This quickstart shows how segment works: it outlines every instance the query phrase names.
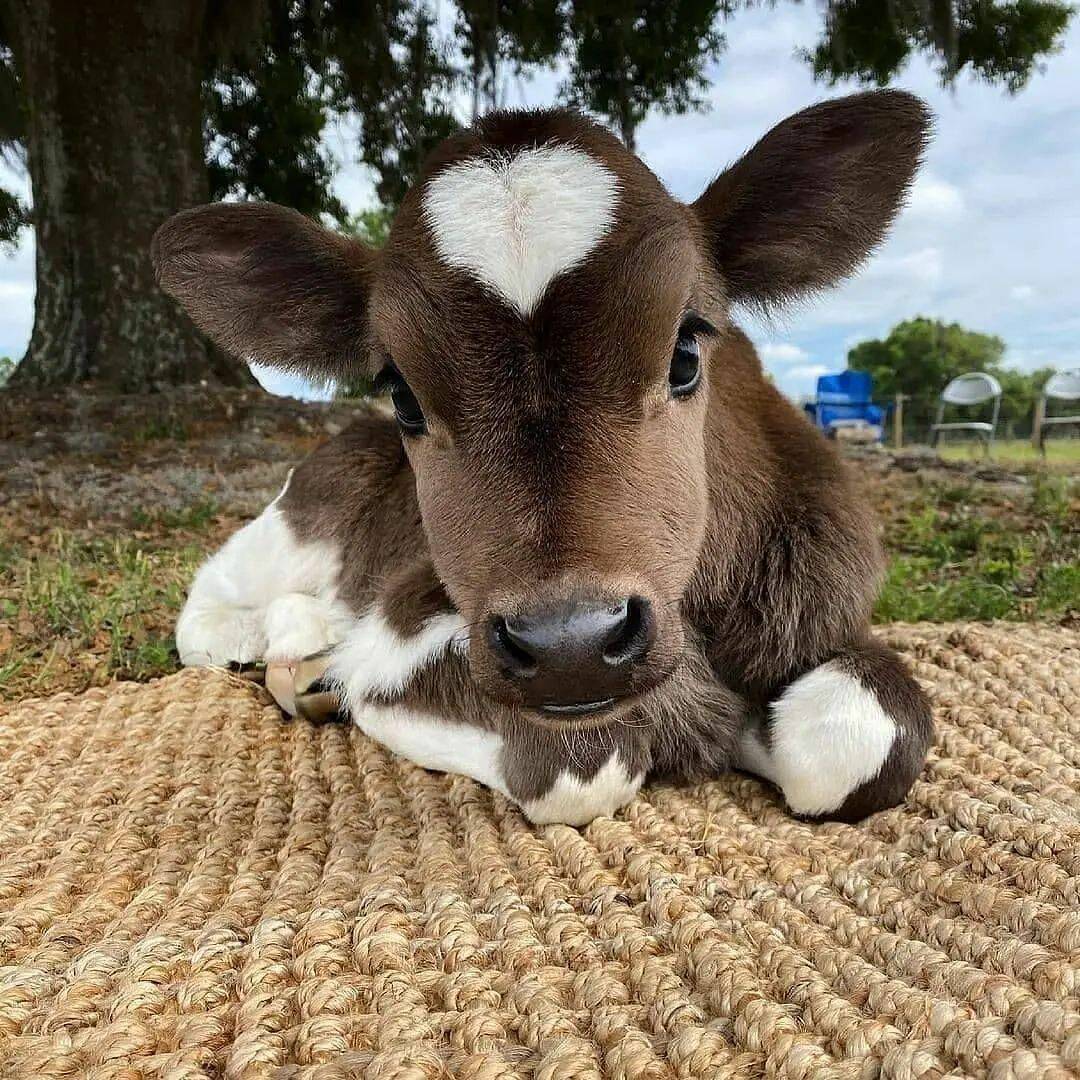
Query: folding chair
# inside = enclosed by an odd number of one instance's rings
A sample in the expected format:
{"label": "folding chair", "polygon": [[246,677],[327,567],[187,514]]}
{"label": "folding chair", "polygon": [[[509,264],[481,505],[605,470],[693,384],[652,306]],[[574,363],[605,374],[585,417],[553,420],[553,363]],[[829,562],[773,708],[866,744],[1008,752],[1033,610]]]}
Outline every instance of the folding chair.
{"label": "folding chair", "polygon": [[[931,446],[936,449],[941,433],[951,431],[970,431],[977,435],[983,444],[986,455],[990,456],[999,415],[1002,389],[997,379],[983,372],[973,372],[956,377],[946,387],[940,397],[935,421],[931,428]],[[975,406],[993,400],[991,421],[966,420],[943,422],[946,406]]]}
{"label": "folding chair", "polygon": [[1080,425],[1080,414],[1051,416],[1046,413],[1050,401],[1056,400],[1072,402],[1080,398],[1080,368],[1069,371],[1055,373],[1048,380],[1036,405],[1036,414],[1033,434],[1035,443],[1040,453],[1045,454],[1045,441],[1048,429],[1058,426]]}

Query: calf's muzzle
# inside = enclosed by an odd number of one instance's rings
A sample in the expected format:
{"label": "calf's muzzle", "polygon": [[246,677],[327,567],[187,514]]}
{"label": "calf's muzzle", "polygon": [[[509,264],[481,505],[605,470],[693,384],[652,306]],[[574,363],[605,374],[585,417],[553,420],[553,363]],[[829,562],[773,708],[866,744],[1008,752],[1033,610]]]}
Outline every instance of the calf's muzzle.
{"label": "calf's muzzle", "polygon": [[490,616],[487,623],[487,641],[504,677],[517,685],[525,704],[550,715],[570,717],[600,712],[634,691],[636,678],[653,642],[655,628],[651,603],[641,596],[633,596],[611,599],[569,599],[511,614]]}

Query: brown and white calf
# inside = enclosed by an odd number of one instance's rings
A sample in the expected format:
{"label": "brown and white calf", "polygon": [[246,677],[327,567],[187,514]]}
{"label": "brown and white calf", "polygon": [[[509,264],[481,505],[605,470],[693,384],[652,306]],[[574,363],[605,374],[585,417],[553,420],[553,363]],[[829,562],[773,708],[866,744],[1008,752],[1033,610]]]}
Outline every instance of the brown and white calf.
{"label": "brown and white calf", "polygon": [[221,346],[263,363],[325,379],[372,374],[390,391],[396,417],[376,408],[298,466],[278,498],[199,570],[176,632],[184,664],[290,661],[331,648],[329,678],[342,689],[353,719],[368,734],[424,767],[467,774],[514,799],[535,822],[584,823],[629,801],[648,774],[702,778],[736,765],[774,782],[795,814],[853,819],[900,801],[920,769],[932,731],[927,700],[894,654],[871,638],[868,622],[882,564],[874,527],[835,452],[769,382],[749,341],[730,321],[734,303],[768,309],[831,285],[849,273],[881,239],[905,196],[926,141],[929,114],[915,97],[885,90],[818,104],[782,122],[688,206],[673,199],[647,167],[604,129],[568,111],[494,113],[441,145],[401,207],[382,251],[327,231],[293,211],[271,205],[215,205],[181,213],[160,229],[153,251],[161,283]]}

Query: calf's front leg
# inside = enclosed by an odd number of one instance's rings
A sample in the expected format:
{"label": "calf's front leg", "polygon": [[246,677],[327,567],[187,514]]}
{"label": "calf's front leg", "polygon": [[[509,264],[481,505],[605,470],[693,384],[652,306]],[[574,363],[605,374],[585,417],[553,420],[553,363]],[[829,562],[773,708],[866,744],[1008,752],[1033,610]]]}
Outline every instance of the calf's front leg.
{"label": "calf's front leg", "polygon": [[739,737],[737,765],[776,784],[794,814],[852,822],[901,802],[920,771],[933,734],[929,700],[892,650],[869,638],[846,649],[792,682],[771,704],[764,721],[747,723]]}
{"label": "calf's front leg", "polygon": [[176,627],[176,641],[181,663],[187,666],[223,666],[264,660],[289,665],[340,640],[341,635],[354,618],[350,610],[335,595],[341,557],[331,544],[300,541],[279,504],[289,488],[291,476],[280,493],[259,516],[232,535],[225,545],[204,562],[194,578]]}

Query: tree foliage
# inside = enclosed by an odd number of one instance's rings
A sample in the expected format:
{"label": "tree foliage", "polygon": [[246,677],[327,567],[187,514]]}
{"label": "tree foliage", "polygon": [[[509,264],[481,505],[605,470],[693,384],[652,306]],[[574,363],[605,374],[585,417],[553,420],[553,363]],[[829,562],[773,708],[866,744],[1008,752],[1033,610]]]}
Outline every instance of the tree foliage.
{"label": "tree foliage", "polygon": [[[719,26],[737,10],[730,0],[456,0],[452,24],[439,24],[432,0],[378,0],[367,5],[328,0],[210,0],[205,13],[204,141],[211,195],[266,198],[342,222],[346,213],[330,188],[335,165],[322,139],[329,123],[346,112],[355,116],[359,132],[358,159],[372,168],[379,200],[394,207],[411,184],[431,146],[480,112],[506,104],[508,80],[544,65],[561,64],[566,70],[559,97],[606,120],[631,147],[640,124],[651,110],[678,113],[705,107],[709,65],[719,59],[725,43]],[[820,78],[887,83],[915,51],[932,55],[947,83],[967,68],[1016,92],[1060,40],[1072,9],[1055,0],[832,0],[826,5],[823,38],[808,59]],[[23,131],[20,89],[0,9],[0,153],[19,155]],[[13,195],[0,193],[0,243],[12,241],[27,212]]]}
{"label": "tree foliage", "polygon": [[633,4],[617,0],[595,0],[591,3],[571,5],[569,27],[574,59],[569,79],[563,91],[564,99],[609,121],[629,148],[634,149],[636,129],[653,107],[665,113],[682,113],[705,106],[704,92],[708,89],[707,65],[719,57],[725,41],[717,29],[717,17],[728,8],[716,0],[688,0],[677,5],[661,0],[639,0]]}
{"label": "tree foliage", "polygon": [[995,376],[1002,385],[1001,420],[1006,430],[1017,435],[1030,433],[1034,403],[1052,369],[1041,369],[1028,373],[1005,366],[1005,342],[999,337],[966,329],[958,324],[920,317],[896,324],[884,339],[871,339],[857,344],[849,350],[847,360],[849,369],[869,372],[873,376],[875,400],[889,402],[898,394],[905,394],[905,426],[911,434],[924,438],[935,413],[940,393],[952,378],[968,372],[981,371]]}
{"label": "tree foliage", "polygon": [[313,13],[302,5],[270,5],[257,13],[235,48],[225,47],[209,54],[205,81],[203,138],[207,161],[210,194],[215,200],[230,196],[255,197],[291,206],[311,215],[324,215],[341,222],[347,213],[329,189],[335,165],[320,141],[335,105],[325,85],[325,62],[310,45],[321,40]]}
{"label": "tree foliage", "polygon": [[816,76],[834,81],[850,78],[879,85],[887,85],[915,52],[927,55],[936,66],[943,85],[950,85],[965,70],[988,82],[1003,84],[1012,94],[1023,88],[1046,56],[1056,51],[1074,8],[1057,0],[831,0],[827,9],[823,38],[809,57]]}
{"label": "tree foliage", "polygon": [[553,63],[563,49],[567,27],[567,7],[557,0],[458,0],[455,28],[464,64],[465,82],[471,94],[471,119],[486,111],[504,106],[507,100],[506,85],[508,79],[538,65]]}
{"label": "tree foliage", "polygon": [[[9,45],[2,12],[0,8],[0,160],[15,166],[21,166],[22,147],[25,134],[25,121],[22,97],[12,51]],[[27,209],[15,195],[0,188],[0,250],[7,248],[14,249],[20,229],[27,222]]]}

